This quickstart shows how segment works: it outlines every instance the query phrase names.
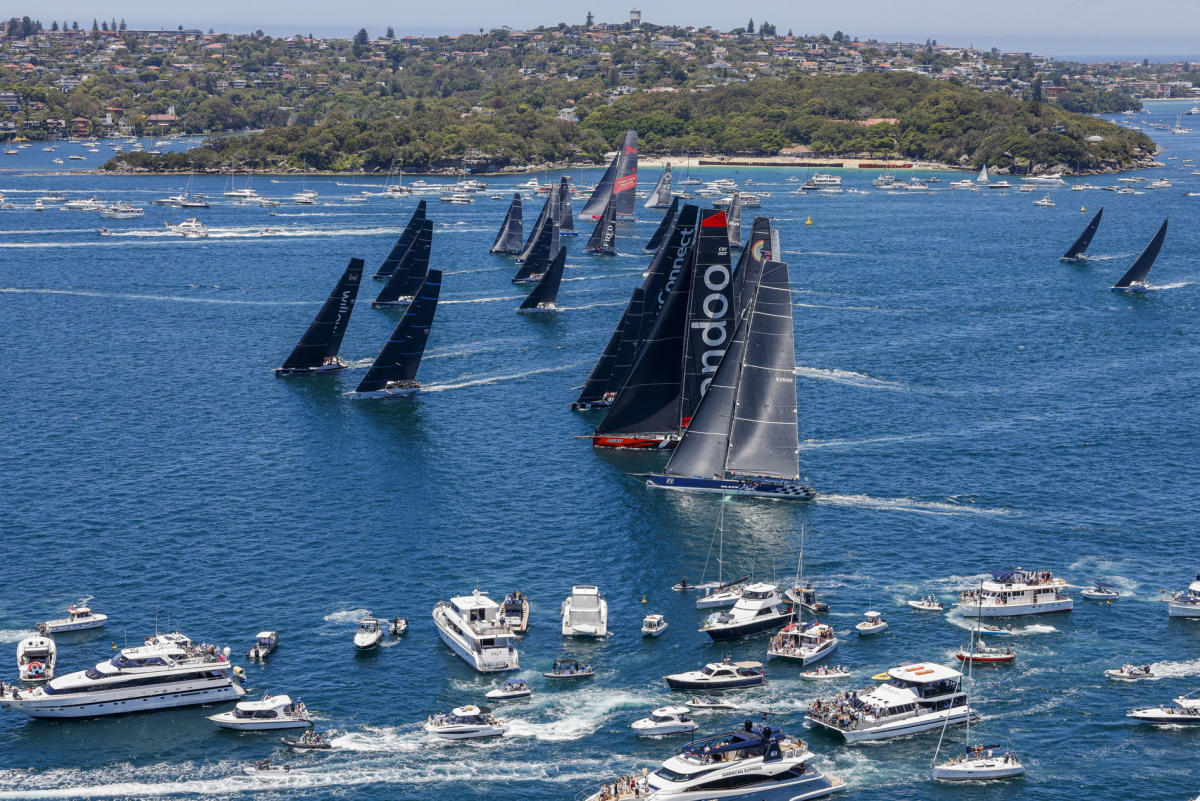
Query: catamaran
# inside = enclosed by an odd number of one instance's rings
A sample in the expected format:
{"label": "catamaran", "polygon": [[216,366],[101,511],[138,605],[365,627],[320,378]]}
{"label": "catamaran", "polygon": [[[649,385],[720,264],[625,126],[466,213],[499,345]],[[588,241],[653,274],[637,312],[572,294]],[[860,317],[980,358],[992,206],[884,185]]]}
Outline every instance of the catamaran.
{"label": "catamaran", "polygon": [[499,232],[489,252],[494,254],[515,255],[521,252],[523,239],[522,212],[522,199],[519,192],[514,192],[513,197]]}
{"label": "catamaran", "polygon": [[394,267],[388,280],[373,303],[373,309],[409,304],[423,284],[427,275],[431,249],[433,229],[433,222],[428,219],[421,219],[418,224],[417,232],[404,253]]}
{"label": "catamaran", "polygon": [[555,302],[561,281],[566,259],[566,247],[560,247],[557,254],[537,284],[516,311],[526,314],[556,312],[558,308]]}
{"label": "catamaran", "polygon": [[595,219],[601,214],[610,197],[615,197],[618,218],[633,218],[637,182],[638,136],[636,131],[629,130],[625,135],[623,143],[587,202],[580,213],[580,219]]}
{"label": "catamaran", "polygon": [[1146,280],[1149,271],[1153,265],[1162,247],[1166,232],[1168,221],[1164,220],[1160,228],[1141,254],[1130,268],[1111,289],[1115,291],[1132,292],[1138,292],[1146,290],[1149,286]]}
{"label": "catamaran", "polygon": [[585,249],[594,255],[616,255],[616,202],[614,198],[610,197],[588,241]]}
{"label": "catamaran", "polygon": [[1103,212],[1102,206],[1084,230],[1059,260],[1066,263],[1081,263],[1085,261],[1085,254],[1099,226]]}
{"label": "catamaran", "polygon": [[347,365],[338,358],[338,352],[348,324],[360,284],[365,262],[361,259],[351,259],[342,276],[310,325],[282,366],[274,370],[277,376],[326,372],[345,369]]}
{"label": "catamaran", "polygon": [[355,391],[349,394],[357,398],[398,396],[410,394],[421,389],[416,374],[432,325],[442,282],[442,270],[430,269],[424,283],[407,309],[373,364]]}
{"label": "catamaran", "polygon": [[647,198],[643,208],[667,208],[673,202],[672,173],[672,166],[668,163],[664,167],[656,185]]}
{"label": "catamaran", "polygon": [[421,223],[426,217],[426,201],[422,200],[418,204],[406,226],[395,244],[373,277],[378,280],[384,280],[388,279],[418,233]]}

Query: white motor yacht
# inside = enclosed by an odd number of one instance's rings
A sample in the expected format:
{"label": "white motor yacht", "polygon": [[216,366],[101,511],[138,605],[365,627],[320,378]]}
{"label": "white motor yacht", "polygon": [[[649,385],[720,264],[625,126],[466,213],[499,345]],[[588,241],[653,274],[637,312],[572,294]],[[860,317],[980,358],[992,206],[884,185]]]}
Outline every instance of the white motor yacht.
{"label": "white motor yacht", "polygon": [[601,595],[597,587],[592,585],[574,585],[570,596],[564,600],[561,608],[562,624],[561,631],[563,636],[579,636],[602,637],[608,636],[607,623],[608,608],[606,599]]}
{"label": "white motor yacht", "polygon": [[908,600],[907,605],[915,609],[922,611],[943,611],[943,606],[939,600],[933,595],[927,595],[918,600]]}
{"label": "white motor yacht", "polygon": [[507,681],[502,685],[487,692],[484,696],[491,700],[512,700],[530,697],[532,693],[525,680],[517,680],[513,681]]}
{"label": "white motor yacht", "polygon": [[779,627],[791,618],[791,609],[782,599],[776,586],[761,582],[747,585],[731,611],[712,613],[704,622],[698,631],[706,633],[715,641],[735,639]]}
{"label": "white motor yacht", "polygon": [[24,681],[45,681],[53,678],[56,659],[56,646],[54,641],[51,637],[40,634],[34,634],[19,641],[17,648],[17,661],[20,679]]}
{"label": "white motor yacht", "polygon": [[225,197],[244,200],[250,200],[257,199],[259,195],[256,190],[248,187],[240,189],[232,189],[223,193]]}
{"label": "white motor yacht", "polygon": [[1006,190],[1012,188],[1012,184],[1005,180],[1001,180],[996,182],[990,183],[987,186],[988,189],[995,190]]}
{"label": "white motor yacht", "polygon": [[732,662],[727,658],[721,662],[707,664],[702,669],[667,675],[664,678],[672,690],[722,690],[763,685],[765,678],[762,663],[751,661]]}
{"label": "white motor yacht", "polygon": [[502,736],[507,729],[504,719],[498,719],[493,716],[489,707],[483,706],[468,705],[456,708],[449,714],[436,714],[428,718],[424,728],[426,732],[443,739],[455,740]]}
{"label": "white motor yacht", "polygon": [[209,720],[226,729],[252,731],[297,728],[306,728],[312,726],[312,721],[303,702],[298,700],[294,702],[288,695],[264,695],[262,699],[254,701],[242,701],[236,704],[234,709],[208,717]]}
{"label": "white motor yacht", "polygon": [[982,582],[981,589],[962,592],[956,605],[967,617],[1005,617],[1070,611],[1073,607],[1073,600],[1064,594],[1067,584],[1063,579],[1054,577],[1051,571],[1030,571],[1018,569],[992,572],[993,578]]}
{"label": "white motor yacht", "polygon": [[869,610],[864,613],[864,620],[859,622],[855,627],[860,635],[872,635],[880,633],[887,629],[888,625],[883,616],[879,611]]}
{"label": "white motor yacht", "polygon": [[1197,574],[1196,579],[1186,589],[1173,594],[1168,601],[1168,613],[1170,617],[1186,617],[1191,618],[1200,617],[1200,574]]}
{"label": "white motor yacht", "polygon": [[1033,203],[1034,207],[1050,208],[1054,207],[1055,203],[1048,194]]}
{"label": "white motor yacht", "polygon": [[196,218],[193,217],[175,225],[165,224],[168,229],[187,238],[202,238],[208,236],[208,230],[206,226]]}
{"label": "white motor yacht", "polygon": [[378,619],[371,617],[365,617],[359,623],[354,638],[354,643],[357,649],[365,651],[376,648],[383,636],[383,630]]}
{"label": "white motor yacht", "polygon": [[511,629],[500,615],[500,606],[477,588],[471,595],[455,597],[448,601],[439,601],[432,614],[440,637],[451,650],[479,672],[493,672],[519,669],[519,659]]}
{"label": "white motor yacht", "polygon": [[37,631],[47,635],[65,632],[103,627],[107,619],[106,615],[93,612],[88,606],[80,604],[68,607],[68,614],[66,618],[51,620],[36,624]]}
{"label": "white motor yacht", "polygon": [[959,179],[961,180],[952,181],[949,185],[950,188],[955,189],[974,189],[976,184],[970,179]]}
{"label": "white motor yacht", "polygon": [[841,176],[829,174],[815,173],[810,177],[806,183],[807,186],[815,188],[831,186],[841,186],[842,182]]}
{"label": "white motor yacht", "polygon": [[640,736],[649,736],[666,735],[692,732],[698,728],[698,724],[691,718],[690,709],[686,706],[665,706],[654,710],[647,717],[634,721],[630,727]]}
{"label": "white motor yacht", "polygon": [[1131,663],[1125,663],[1120,668],[1104,670],[1104,675],[1110,679],[1129,682],[1154,679],[1158,678],[1149,665],[1134,665]]}
{"label": "white motor yacht", "polygon": [[1195,725],[1200,724],[1200,697],[1195,697],[1198,691],[1174,699],[1174,707],[1163,706],[1135,709],[1127,712],[1127,717],[1150,723],[1170,725]]}
{"label": "white motor yacht", "polygon": [[643,637],[658,637],[666,630],[668,625],[663,615],[659,614],[651,614],[644,618],[641,630]]}
{"label": "white motor yacht", "polygon": [[177,632],[147,637],[145,645],[122,649],[108,661],[99,663],[93,668],[58,677],[33,690],[12,690],[0,700],[0,707],[35,717],[60,718],[91,717],[221,702],[240,698],[245,692],[234,681],[227,648],[220,652],[212,645],[195,645],[185,636]]}
{"label": "white motor yacht", "polygon": [[941,728],[945,725],[964,723],[968,717],[977,718],[978,714],[967,705],[967,694],[960,689],[962,674],[957,670],[933,663],[917,663],[893,668],[887,671],[888,679],[884,684],[852,693],[842,693],[829,700],[817,700],[810,708],[806,720],[841,734],[849,744],[873,740],[881,740]]}
{"label": "white motor yacht", "polygon": [[806,623],[792,623],[784,627],[782,631],[773,637],[768,648],[769,657],[789,660],[798,662],[802,665],[807,665],[827,657],[837,649],[839,642],[832,627],[816,620],[811,620]]}
{"label": "white motor yacht", "polygon": [[98,211],[106,207],[107,205],[94,196],[92,198],[82,199],[74,199],[64,202],[61,208],[64,210],[81,211]]}

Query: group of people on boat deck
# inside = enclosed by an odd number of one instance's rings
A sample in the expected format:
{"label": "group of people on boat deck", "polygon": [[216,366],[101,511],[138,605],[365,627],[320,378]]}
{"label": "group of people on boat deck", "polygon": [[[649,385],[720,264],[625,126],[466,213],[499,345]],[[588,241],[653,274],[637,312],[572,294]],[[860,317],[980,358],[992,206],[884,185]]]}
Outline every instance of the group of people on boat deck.
{"label": "group of people on boat deck", "polygon": [[641,797],[646,791],[645,778],[634,776],[619,777],[614,783],[602,785],[598,795],[599,801],[616,801],[616,799]]}
{"label": "group of people on boat deck", "polygon": [[307,730],[301,737],[301,742],[305,744],[318,744],[323,742],[321,733],[315,733]]}
{"label": "group of people on boat deck", "polygon": [[590,672],[590,667],[575,660],[566,659],[568,660],[554,660],[552,667],[552,673],[557,674],[570,674],[586,672]]}
{"label": "group of people on boat deck", "polygon": [[839,693],[829,701],[818,699],[810,706],[809,711],[810,715],[827,723],[832,723],[844,728],[851,728],[860,723],[869,716],[878,716],[879,710],[859,698],[857,691],[852,690]]}
{"label": "group of people on boat deck", "polygon": [[[982,745],[970,746],[970,756],[961,754],[949,760],[950,764],[960,764],[969,759],[977,760],[984,758],[986,748]],[[1015,761],[1015,755],[1011,752],[1003,754],[1002,761],[1005,765]],[[990,751],[987,755],[990,756]]]}
{"label": "group of people on boat deck", "polygon": [[0,680],[0,697],[11,694],[11,698],[14,700],[19,700],[19,692],[21,688],[16,685],[9,685]]}
{"label": "group of people on boat deck", "polygon": [[[799,654],[802,650],[784,633],[780,633],[775,635],[771,638],[768,650],[773,653],[790,654]],[[817,639],[817,644],[820,645],[832,639],[832,634],[828,628],[822,629]]]}

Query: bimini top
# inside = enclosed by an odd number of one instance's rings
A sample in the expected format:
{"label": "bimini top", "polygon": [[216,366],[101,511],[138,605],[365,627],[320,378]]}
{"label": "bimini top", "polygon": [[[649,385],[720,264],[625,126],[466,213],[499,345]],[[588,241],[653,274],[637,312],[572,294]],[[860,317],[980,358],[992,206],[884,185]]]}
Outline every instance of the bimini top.
{"label": "bimini top", "polygon": [[270,710],[274,710],[285,709],[292,706],[292,699],[287,694],[282,695],[266,695],[262,699],[250,701],[243,701],[236,704],[236,709],[243,713],[264,712]]}
{"label": "bimini top", "polygon": [[888,677],[906,682],[922,684],[943,681],[958,681],[963,675],[958,671],[948,667],[933,663],[916,663],[892,668],[887,671]]}
{"label": "bimini top", "polygon": [[753,726],[748,723],[744,729],[727,732],[696,740],[682,747],[679,756],[703,759],[720,754],[752,751],[747,756],[769,750],[772,745],[777,752],[780,742],[787,736],[781,731],[768,726]]}

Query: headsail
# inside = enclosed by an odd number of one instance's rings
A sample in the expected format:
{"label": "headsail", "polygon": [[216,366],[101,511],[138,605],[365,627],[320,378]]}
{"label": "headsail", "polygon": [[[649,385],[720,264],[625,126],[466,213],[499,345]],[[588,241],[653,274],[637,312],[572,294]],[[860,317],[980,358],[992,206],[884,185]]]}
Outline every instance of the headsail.
{"label": "headsail", "polygon": [[523,242],[522,199],[519,192],[515,192],[500,230],[489,252],[508,255],[516,254],[521,251]]}
{"label": "headsail", "polygon": [[1145,280],[1159,253],[1164,242],[1168,221],[1164,220],[1160,228],[1141,254],[1131,267],[1112,288],[1117,290],[1134,288],[1135,284],[1140,285],[1144,284]]}
{"label": "headsail", "polygon": [[635,289],[629,304],[628,312],[619,331],[619,340],[606,393],[615,395],[620,388],[632,367],[638,348],[645,333],[643,310],[645,290],[639,287]]}
{"label": "headsail", "polygon": [[664,238],[669,232],[679,212],[680,197],[676,196],[671,201],[670,205],[652,236],[643,249],[650,252],[656,251]]}
{"label": "headsail", "polygon": [[557,202],[558,218],[560,229],[560,236],[569,236],[576,235],[571,203],[571,191],[568,178],[564,175],[559,182]]}
{"label": "headsail", "polygon": [[649,195],[643,208],[666,208],[672,201],[672,170],[671,166],[668,162],[664,167],[657,184],[654,189]]}
{"label": "headsail", "polygon": [[566,248],[560,246],[555,257],[537,284],[520,306],[518,311],[554,310],[557,295],[565,266]]}
{"label": "headsail", "polygon": [[426,345],[436,310],[442,279],[442,270],[431,269],[413,301],[407,309],[373,364],[355,391],[359,393],[383,392],[398,383],[400,389],[411,389]]}
{"label": "headsail", "polygon": [[761,276],[763,263],[773,258],[773,230],[767,217],[755,217],[751,233],[734,273],[734,283],[733,294],[735,313],[739,318],[749,301],[745,288],[750,287],[751,295]]}
{"label": "headsail", "polygon": [[350,260],[348,265],[325,302],[298,343],[278,370],[277,374],[315,369],[325,364],[327,359],[336,357],[346,330],[356,298],[364,267],[364,260],[355,258]]}
{"label": "headsail", "polygon": [[421,222],[426,216],[426,201],[422,200],[418,204],[404,230],[378,270],[373,277],[382,280],[390,277],[396,265],[407,250],[418,230]]}
{"label": "headsail", "polygon": [[560,246],[559,239],[559,228],[557,222],[550,222],[543,225],[538,236],[527,253],[525,259],[512,279],[512,283],[521,283],[535,281],[541,277],[548,269],[552,255],[557,254]]}
{"label": "headsail", "polygon": [[735,191],[732,195],[730,203],[726,210],[729,245],[730,249],[742,249],[742,201],[740,192]]}
{"label": "headsail", "polygon": [[1090,244],[1099,226],[1103,212],[1102,206],[1086,228],[1068,249],[1061,259],[1067,261],[1081,260]]}
{"label": "headsail", "polygon": [[617,198],[617,217],[632,217],[634,213],[634,206],[637,178],[637,131],[628,131],[620,148],[589,199],[581,211],[580,217],[584,219],[594,219],[600,216],[611,195]]}
{"label": "headsail", "polygon": [[616,235],[616,199],[611,196],[587,243],[586,249],[594,254],[612,255],[616,253],[615,243]]}
{"label": "headsail", "polygon": [[432,220],[422,219],[417,234],[373,304],[375,308],[409,302],[414,297],[425,280],[430,259],[433,227]]}
{"label": "headsail", "polygon": [[527,259],[539,236],[543,230],[557,219],[557,193],[551,190],[539,214],[517,259],[517,263],[521,264]]}

